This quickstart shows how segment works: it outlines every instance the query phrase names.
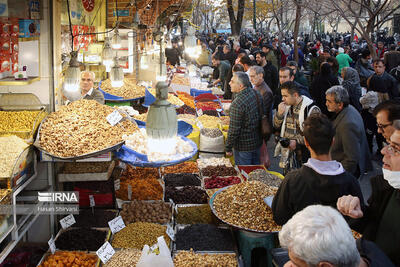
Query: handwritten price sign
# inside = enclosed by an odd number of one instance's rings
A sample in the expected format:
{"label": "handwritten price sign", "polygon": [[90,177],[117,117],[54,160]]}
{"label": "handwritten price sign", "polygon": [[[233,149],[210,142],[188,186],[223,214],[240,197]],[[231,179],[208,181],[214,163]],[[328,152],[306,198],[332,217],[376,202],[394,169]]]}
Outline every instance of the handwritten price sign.
{"label": "handwritten price sign", "polygon": [[115,251],[112,247],[109,242],[105,242],[96,252],[97,256],[100,258],[104,265],[115,253]]}
{"label": "handwritten price sign", "polygon": [[74,216],[71,214],[67,216],[60,220],[60,223],[63,229],[66,229],[72,225],[76,223]]}
{"label": "handwritten price sign", "polygon": [[113,234],[114,234],[120,231],[124,228],[125,228],[125,225],[121,216],[119,216],[108,222],[110,228]]}

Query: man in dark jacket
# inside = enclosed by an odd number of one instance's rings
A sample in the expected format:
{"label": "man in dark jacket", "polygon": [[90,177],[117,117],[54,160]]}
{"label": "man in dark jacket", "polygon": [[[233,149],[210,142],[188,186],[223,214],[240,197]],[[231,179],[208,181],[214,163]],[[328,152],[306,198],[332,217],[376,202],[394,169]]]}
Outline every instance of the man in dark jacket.
{"label": "man in dark jacket", "polygon": [[384,55],[384,61],[387,71],[389,72],[394,68],[400,65],[400,51],[396,51],[396,45],[392,44],[390,47],[390,51],[386,52]]}
{"label": "man in dark jacket", "polygon": [[370,76],[374,74],[374,68],[373,70],[371,63],[370,65],[371,55],[369,49],[365,49],[361,52],[361,56],[357,61],[354,67],[357,71],[359,73],[360,79],[360,85],[364,87],[367,87],[367,80]]}
{"label": "man in dark jacket", "polygon": [[338,198],[347,194],[351,194],[363,199],[360,187],[355,177],[345,170],[340,162],[333,160],[329,153],[335,133],[334,127],[331,122],[325,115],[317,113],[318,114],[312,114],[305,120],[303,128],[304,139],[306,147],[310,151],[311,157],[300,169],[294,170],[288,173],[279,188],[273,200],[272,206],[273,216],[276,223],[283,226],[294,214],[308,206],[316,204],[327,205],[335,207]]}
{"label": "man in dark jacket", "polygon": [[232,51],[231,46],[228,44],[224,44],[223,47],[223,54],[222,58],[225,60],[229,61],[229,62],[232,67],[235,63],[236,58],[237,58],[236,54]]}
{"label": "man in dark jacket", "polygon": [[395,131],[390,139],[390,144],[382,149],[383,159],[383,176],[379,175],[371,179],[372,194],[368,201],[369,205],[362,207],[360,201],[357,197],[350,195],[339,198],[337,204],[337,208],[342,214],[350,217],[350,224],[351,228],[363,234],[363,238],[375,242],[380,247],[396,266],[400,266],[400,233],[397,228],[400,224],[400,129],[400,120],[394,122]]}
{"label": "man in dark jacket", "polygon": [[379,82],[378,86],[374,86],[373,82],[370,83],[369,89],[373,91],[377,91],[379,93],[383,94],[387,94],[388,98],[389,99],[393,99],[398,97],[399,95],[399,90],[397,80],[392,76],[385,71],[385,65],[382,59],[378,59],[374,60],[373,65],[375,72],[371,78],[371,81],[376,79],[374,79],[377,75]]}
{"label": "man in dark jacket", "polygon": [[181,54],[178,48],[178,44],[175,40],[173,43],[172,41],[172,48],[166,48],[165,51],[166,59],[168,63],[174,66],[179,65],[180,65],[180,60]]}
{"label": "man in dark jacket", "polygon": [[335,141],[331,149],[331,153],[332,159],[339,161],[343,165],[344,169],[358,178],[359,177],[372,168],[371,160],[363,122],[361,115],[353,106],[349,105],[350,101],[347,90],[341,86],[334,86],[326,91],[326,105],[329,112],[333,112],[336,114],[333,124],[336,132],[335,137]]}
{"label": "man in dark jacket", "polygon": [[304,77],[304,73],[300,70],[296,61],[289,61],[286,66],[292,69],[294,73],[295,77],[294,76],[294,81],[306,87],[309,87],[308,82],[305,76]]}
{"label": "man in dark jacket", "polygon": [[221,83],[222,87],[224,87],[224,86],[231,67],[229,62],[226,60],[222,60],[216,55],[212,57],[212,63],[214,67],[218,68],[219,72],[219,76],[217,80],[213,82],[214,87],[216,84]]}
{"label": "man in dark jacket", "polygon": [[279,84],[279,76],[278,71],[272,64],[272,63],[266,60],[266,56],[264,52],[260,51],[256,53],[256,61],[259,66],[263,67],[264,71],[264,80],[269,87],[272,91],[272,92],[276,92],[278,88]]}

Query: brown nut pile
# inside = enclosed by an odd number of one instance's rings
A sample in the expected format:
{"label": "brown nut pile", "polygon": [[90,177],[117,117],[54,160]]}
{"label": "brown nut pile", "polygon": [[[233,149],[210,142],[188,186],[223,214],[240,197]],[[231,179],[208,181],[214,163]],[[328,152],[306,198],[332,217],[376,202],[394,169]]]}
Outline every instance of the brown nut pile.
{"label": "brown nut pile", "polygon": [[216,224],[218,221],[216,217],[213,214],[208,204],[202,204],[200,205],[176,207],[177,212],[175,216],[176,216],[176,220],[178,224]]}
{"label": "brown nut pile", "polygon": [[192,251],[180,251],[175,255],[174,260],[174,266],[177,267],[234,267],[238,266],[237,259],[235,254],[226,253],[220,254],[204,254],[196,253]]}
{"label": "brown nut pile", "polygon": [[123,229],[114,235],[112,245],[115,248],[136,248],[141,250],[146,243],[150,247],[156,243],[159,236],[163,236],[167,244],[170,244],[170,239],[166,233],[167,227],[158,224],[143,222],[138,222],[129,224]]}
{"label": "brown nut pile", "polygon": [[145,88],[146,87],[137,85],[136,82],[131,80],[127,78],[124,78],[122,87],[112,87],[111,82],[111,80],[109,79],[102,81],[100,88],[104,91],[108,93],[113,95],[122,97],[125,99],[131,99],[143,97],[145,96]]}
{"label": "brown nut pile", "polygon": [[235,168],[233,167],[228,167],[224,165],[219,165],[217,166],[208,166],[202,169],[201,172],[203,176],[209,177],[214,175],[219,176],[233,176],[237,175],[237,172]]}
{"label": "brown nut pile", "polygon": [[128,224],[135,222],[150,222],[155,223],[166,224],[170,222],[172,218],[172,211],[171,204],[162,201],[146,202],[148,201],[133,200],[132,202],[123,204],[121,213],[120,214],[122,217],[124,222]]}
{"label": "brown nut pile", "polygon": [[199,173],[199,170],[196,162],[191,161],[187,161],[179,164],[166,167],[163,168],[162,172],[163,174],[170,173]]}
{"label": "brown nut pile", "polygon": [[102,105],[93,100],[86,100],[82,99],[74,102],[67,106],[61,107],[59,111],[51,113],[42,124],[40,134],[40,146],[46,151],[56,156],[63,157],[73,157],[105,149],[115,145],[123,141],[122,136],[125,134],[131,134],[139,129],[135,124],[128,120],[123,120],[113,127],[105,118],[115,110],[111,107]]}
{"label": "brown nut pile", "polygon": [[213,205],[218,217],[222,220],[232,225],[242,228],[258,231],[272,232],[273,231],[278,231],[282,228],[274,223],[272,209],[267,206],[263,199],[268,196],[275,195],[276,189],[268,186],[261,182],[257,181],[251,181],[249,182],[244,182],[230,187],[220,193],[215,197]]}
{"label": "brown nut pile", "polygon": [[102,173],[107,172],[109,168],[111,163],[109,162],[66,162],[64,164],[62,173],[70,174],[89,173]]}
{"label": "brown nut pile", "polygon": [[122,249],[124,250],[116,251],[116,252],[107,263],[102,266],[106,267],[131,267],[136,266],[140,258],[141,254],[141,250],[135,249]]}

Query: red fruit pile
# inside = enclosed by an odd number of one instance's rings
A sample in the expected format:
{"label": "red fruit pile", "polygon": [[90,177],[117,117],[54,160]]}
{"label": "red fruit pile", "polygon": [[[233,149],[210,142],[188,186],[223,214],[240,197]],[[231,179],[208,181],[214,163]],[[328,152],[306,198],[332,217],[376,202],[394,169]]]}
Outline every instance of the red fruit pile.
{"label": "red fruit pile", "polygon": [[238,177],[234,176],[228,177],[224,177],[212,176],[209,178],[204,178],[205,188],[206,189],[222,188],[227,186],[235,184],[239,184],[241,181],[242,180]]}

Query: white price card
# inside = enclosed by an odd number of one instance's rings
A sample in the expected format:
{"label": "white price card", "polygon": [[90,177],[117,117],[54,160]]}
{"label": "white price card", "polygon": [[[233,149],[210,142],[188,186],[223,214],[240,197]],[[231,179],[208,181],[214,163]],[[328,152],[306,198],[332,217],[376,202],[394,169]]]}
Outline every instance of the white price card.
{"label": "white price card", "polygon": [[94,207],[95,206],[95,202],[94,197],[93,195],[89,195],[90,207]]}
{"label": "white price card", "polygon": [[132,196],[132,186],[130,185],[128,185],[128,199],[131,200]]}
{"label": "white price card", "polygon": [[123,119],[122,115],[116,110],[113,111],[113,112],[106,117],[107,121],[113,126],[114,126]]}
{"label": "white price card", "polygon": [[66,229],[76,223],[74,216],[71,214],[67,216],[60,220],[61,227],[64,229]]}
{"label": "white price card", "polygon": [[119,216],[108,222],[108,224],[110,228],[112,233],[114,234],[120,231],[125,228],[125,225],[121,216]]}
{"label": "white price card", "polygon": [[198,109],[197,112],[197,114],[199,117],[203,115],[203,113],[202,109]]}
{"label": "white price card", "polygon": [[247,173],[243,170],[241,170],[241,174],[246,178],[247,181],[249,177]]}
{"label": "white price card", "polygon": [[222,112],[222,109],[216,109],[217,112]]}
{"label": "white price card", "polygon": [[114,187],[115,191],[118,191],[120,188],[120,179],[116,179],[115,181],[114,179]]}
{"label": "white price card", "polygon": [[196,123],[199,128],[202,129],[204,128],[202,123],[199,121]]}
{"label": "white price card", "polygon": [[167,226],[167,230],[166,231],[167,235],[172,239],[170,240],[175,240],[175,234],[173,229],[171,225],[168,224]]}
{"label": "white price card", "polygon": [[53,235],[48,242],[49,246],[50,249],[52,254],[54,254],[56,250],[56,247],[55,242],[53,238]]}
{"label": "white price card", "polygon": [[115,251],[109,242],[105,242],[96,252],[97,256],[100,258],[104,265],[115,253]]}
{"label": "white price card", "polygon": [[264,198],[264,202],[271,208],[272,208],[272,204],[274,196],[268,196]]}
{"label": "white price card", "polygon": [[126,167],[127,169],[126,163],[125,163],[121,161],[119,161],[119,167],[122,169],[126,170]]}

